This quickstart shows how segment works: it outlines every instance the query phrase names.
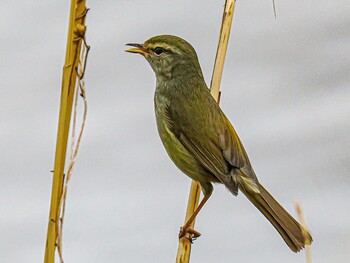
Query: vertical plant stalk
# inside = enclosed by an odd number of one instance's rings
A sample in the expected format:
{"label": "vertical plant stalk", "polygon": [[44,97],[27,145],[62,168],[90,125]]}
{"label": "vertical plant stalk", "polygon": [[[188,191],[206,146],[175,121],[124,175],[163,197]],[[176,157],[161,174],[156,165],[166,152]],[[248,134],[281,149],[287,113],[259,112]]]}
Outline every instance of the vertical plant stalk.
{"label": "vertical plant stalk", "polygon": [[85,20],[87,9],[85,5],[85,0],[71,0],[70,17],[66,54],[66,58],[63,70],[62,86],[60,108],[55,158],[50,209],[44,263],[54,263],[55,259],[55,254],[56,248],[60,214],[60,202],[62,197],[64,178],[64,172],[66,157],[67,145],[70,123],[73,101],[77,77],[77,69],[79,62],[81,47],[83,40],[82,36],[85,34]]}
{"label": "vertical plant stalk", "polygon": [[[87,105],[86,90],[85,86],[84,77],[86,67],[87,59],[90,48],[86,43],[85,38],[84,39],[84,44],[82,48],[82,58],[80,61],[78,71],[78,82],[79,86],[75,92],[74,105],[73,124],[71,136],[71,150],[66,176],[64,182],[63,190],[59,206],[61,211],[60,213],[59,226],[57,240],[57,248],[60,260],[61,263],[64,263],[63,256],[63,230],[65,211],[67,193],[69,184],[78,153],[83,133],[85,126],[87,114]],[[83,115],[79,132],[77,139],[75,137],[76,131],[77,113],[79,93],[83,101]]]}
{"label": "vertical plant stalk", "polygon": [[[211,83],[210,87],[211,93],[215,100],[219,103],[220,97],[220,86],[225,59],[228,42],[231,28],[235,5],[235,0],[226,0],[223,15],[217,51],[215,61],[212,77]],[[189,235],[188,234],[180,239],[179,238],[179,243],[177,255],[176,260],[177,263],[188,263],[190,260],[191,247],[191,243],[189,239]],[[196,182],[192,180],[191,186],[187,208],[185,222],[186,222],[193,213],[198,204],[200,195],[200,185]],[[195,219],[189,227],[194,229]]]}
{"label": "vertical plant stalk", "polygon": [[[300,202],[295,202],[295,207],[301,224],[304,228],[303,230],[303,234],[304,238],[307,238],[309,236],[307,232],[308,230],[304,214],[302,207]],[[311,250],[311,246],[310,245],[306,245],[305,248],[306,261],[307,263],[311,263],[313,262]],[[306,241],[306,243],[309,243],[307,240]]]}

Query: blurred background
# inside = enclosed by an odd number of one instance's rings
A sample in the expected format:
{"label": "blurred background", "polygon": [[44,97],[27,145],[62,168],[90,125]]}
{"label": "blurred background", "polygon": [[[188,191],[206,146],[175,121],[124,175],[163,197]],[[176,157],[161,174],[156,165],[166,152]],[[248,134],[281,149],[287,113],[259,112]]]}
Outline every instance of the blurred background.
{"label": "blurred background", "polygon": [[[86,74],[88,113],[86,128],[68,194],[64,233],[64,255],[66,262],[174,262],[177,250],[179,227],[183,224],[190,182],[170,161],[158,137],[153,109],[154,75],[150,67],[142,57],[125,53],[125,42],[141,42],[157,34],[175,34],[189,41],[197,51],[207,83],[210,81],[222,16],[224,1],[177,0],[120,1],[86,1],[91,9],[87,18],[87,41],[91,45]],[[314,239],[313,248],[314,263],[350,261],[350,162],[350,6],[348,0],[276,1],[277,19],[274,18],[271,0],[237,1],[221,88],[221,107],[234,125],[244,144],[259,179],[284,207],[295,216],[294,200],[301,202]],[[2,0],[0,12],[0,78],[1,82],[0,111],[0,240],[1,262],[43,262],[51,189],[61,85],[62,69],[64,63],[70,1],[16,1]],[[216,186],[212,197],[198,217],[196,228],[203,235],[193,244],[191,262],[283,262],[288,263],[305,262],[304,252],[293,254],[274,229],[241,193],[236,199],[222,186]]]}

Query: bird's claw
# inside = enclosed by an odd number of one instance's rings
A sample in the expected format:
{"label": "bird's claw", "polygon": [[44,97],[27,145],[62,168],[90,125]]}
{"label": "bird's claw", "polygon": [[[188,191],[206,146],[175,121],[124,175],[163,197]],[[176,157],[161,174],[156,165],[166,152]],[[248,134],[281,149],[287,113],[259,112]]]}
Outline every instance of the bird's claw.
{"label": "bird's claw", "polygon": [[184,227],[180,227],[179,238],[185,237],[186,234],[189,234],[189,237],[186,237],[191,243],[199,237],[202,236],[200,235],[202,234],[197,231],[189,227],[188,227],[182,226]]}

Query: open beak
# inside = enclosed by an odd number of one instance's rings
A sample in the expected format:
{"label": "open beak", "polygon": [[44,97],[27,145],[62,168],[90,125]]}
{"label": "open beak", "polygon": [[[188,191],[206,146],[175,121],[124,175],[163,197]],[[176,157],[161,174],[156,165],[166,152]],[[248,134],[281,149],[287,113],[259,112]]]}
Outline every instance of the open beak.
{"label": "open beak", "polygon": [[130,46],[134,47],[135,48],[131,48],[127,50],[126,51],[126,52],[135,53],[136,53],[140,54],[144,56],[149,55],[149,52],[144,48],[142,44],[129,43],[125,45]]}

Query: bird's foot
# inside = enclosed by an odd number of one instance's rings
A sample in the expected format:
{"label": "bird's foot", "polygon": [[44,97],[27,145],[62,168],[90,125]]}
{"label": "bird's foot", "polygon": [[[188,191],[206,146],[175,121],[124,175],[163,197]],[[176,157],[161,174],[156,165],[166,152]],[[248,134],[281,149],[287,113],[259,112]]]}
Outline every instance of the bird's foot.
{"label": "bird's foot", "polygon": [[180,226],[179,237],[180,238],[185,237],[186,234],[189,234],[189,237],[186,237],[191,243],[200,236],[202,236],[200,235],[202,234],[197,231],[189,227],[183,226],[181,228]]}

